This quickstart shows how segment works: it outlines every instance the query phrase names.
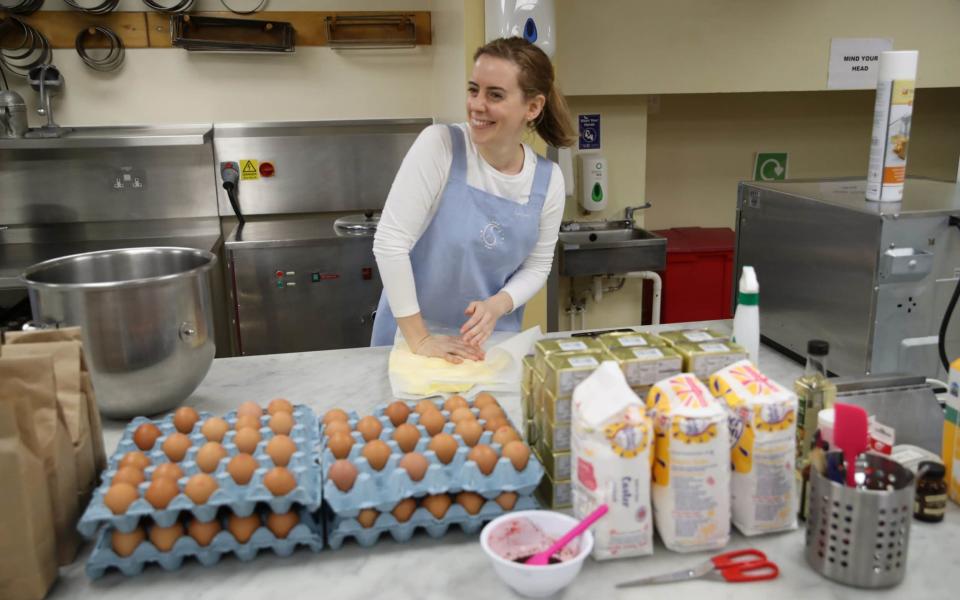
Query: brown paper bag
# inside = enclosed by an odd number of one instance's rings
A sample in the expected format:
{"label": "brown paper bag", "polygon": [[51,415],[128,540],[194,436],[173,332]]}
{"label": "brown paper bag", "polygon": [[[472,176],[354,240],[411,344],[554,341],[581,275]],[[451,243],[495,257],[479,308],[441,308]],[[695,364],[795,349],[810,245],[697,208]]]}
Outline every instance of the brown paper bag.
{"label": "brown paper bag", "polygon": [[52,379],[52,360],[31,358],[0,359],[0,475],[4,483],[0,501],[0,598],[12,600],[37,600],[43,598],[57,575],[57,544],[52,506],[53,500],[48,485],[45,464],[52,443],[38,435],[35,416],[35,405],[55,405],[55,390]]}
{"label": "brown paper bag", "polygon": [[81,347],[79,342],[68,341],[64,342],[32,343],[9,344],[0,348],[0,356],[7,357],[47,355],[53,357],[58,401],[66,421],[66,427],[70,435],[76,468],[79,500],[80,506],[85,506],[89,500],[98,475],[95,464],[93,442],[91,436],[87,402],[83,395],[81,377]]}
{"label": "brown paper bag", "polygon": [[66,341],[73,341],[81,343],[80,363],[81,379],[81,390],[87,406],[85,411],[89,420],[89,427],[94,457],[95,470],[99,473],[106,468],[106,457],[103,439],[101,419],[96,403],[96,399],[84,354],[82,348],[82,336],[80,327],[70,327],[66,328],[41,330],[21,332],[17,331],[5,332],[5,343],[10,344],[57,342]]}

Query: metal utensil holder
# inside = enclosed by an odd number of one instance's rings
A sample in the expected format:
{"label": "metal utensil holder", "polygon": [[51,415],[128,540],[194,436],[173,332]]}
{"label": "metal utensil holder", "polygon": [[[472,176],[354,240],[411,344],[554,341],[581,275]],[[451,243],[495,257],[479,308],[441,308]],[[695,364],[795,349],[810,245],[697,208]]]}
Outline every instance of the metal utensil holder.
{"label": "metal utensil holder", "polygon": [[[815,469],[811,469],[811,498],[805,545],[806,558],[811,567],[826,578],[848,585],[866,588],[890,587],[899,583],[904,578],[914,495],[914,475],[907,469],[882,455],[864,454],[857,459],[856,474],[857,487],[849,487],[830,480]],[[842,464],[842,455],[830,452],[827,463]]]}

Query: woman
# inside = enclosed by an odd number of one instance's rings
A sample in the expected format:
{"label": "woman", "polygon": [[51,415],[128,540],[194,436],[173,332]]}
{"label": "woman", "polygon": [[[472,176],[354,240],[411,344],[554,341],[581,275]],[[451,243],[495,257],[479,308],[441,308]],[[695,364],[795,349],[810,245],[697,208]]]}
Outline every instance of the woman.
{"label": "woman", "polygon": [[[420,134],[403,161],[387,198],[374,242],[374,250],[384,287],[374,324],[371,345],[392,345],[398,326],[412,352],[459,363],[466,359],[483,360],[482,345],[494,330],[520,331],[523,305],[542,287],[550,270],[564,206],[564,183],[558,167],[521,142],[524,133],[532,128],[551,146],[568,146],[575,140],[566,103],[554,85],[553,66],[544,52],[521,38],[497,39],[476,50],[467,101],[468,123],[430,126]],[[460,337],[431,334],[424,321],[460,330]]]}

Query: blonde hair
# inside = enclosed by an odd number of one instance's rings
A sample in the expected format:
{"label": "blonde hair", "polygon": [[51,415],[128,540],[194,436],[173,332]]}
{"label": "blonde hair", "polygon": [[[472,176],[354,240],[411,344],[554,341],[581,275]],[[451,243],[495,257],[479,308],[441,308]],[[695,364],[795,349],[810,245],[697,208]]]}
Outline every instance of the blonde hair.
{"label": "blonde hair", "polygon": [[569,147],[577,140],[572,124],[572,119],[565,100],[555,85],[555,75],[552,63],[542,49],[522,38],[512,37],[493,40],[477,49],[474,55],[474,62],[481,56],[486,55],[510,61],[519,68],[518,82],[527,100],[541,94],[546,98],[541,114],[531,125],[540,137],[553,147]]}

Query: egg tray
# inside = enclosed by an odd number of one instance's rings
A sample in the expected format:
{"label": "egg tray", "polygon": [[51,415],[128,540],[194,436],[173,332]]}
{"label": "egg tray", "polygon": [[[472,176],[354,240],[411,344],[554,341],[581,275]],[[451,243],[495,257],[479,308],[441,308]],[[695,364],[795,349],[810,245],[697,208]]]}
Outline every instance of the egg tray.
{"label": "egg tray", "polygon": [[[535,490],[544,472],[542,465],[531,449],[528,465],[518,472],[509,459],[501,456],[490,474],[485,476],[473,461],[468,461],[467,456],[472,448],[466,445],[459,435],[453,434],[454,424],[447,422],[442,430],[453,435],[458,447],[450,463],[442,464],[433,451],[426,449],[432,439],[419,423],[419,415],[412,412],[407,422],[416,426],[421,436],[414,450],[428,459],[429,466],[422,480],[415,482],[398,463],[404,454],[392,437],[394,429],[387,418],[382,415],[382,406],[373,414],[382,420],[383,428],[380,437],[391,448],[391,454],[382,470],[375,471],[361,453],[365,442],[359,432],[353,431],[354,443],[347,458],[357,467],[358,475],[350,491],[343,492],[327,479],[330,468],[336,460],[322,438],[323,489],[322,496],[336,514],[347,517],[354,517],[363,509],[370,508],[385,511],[407,497],[466,491],[475,492],[489,500],[503,492],[515,492],[521,495],[529,495]],[[492,443],[492,432],[484,431],[477,443],[489,445],[499,455],[501,451],[500,444]],[[357,415],[351,411],[349,422],[352,429],[357,424]]]}
{"label": "egg tray", "polygon": [[193,538],[186,534],[176,542],[169,552],[161,552],[147,539],[138,546],[130,556],[122,557],[113,552],[111,541],[112,527],[101,530],[85,568],[88,578],[98,579],[111,569],[116,569],[127,576],[139,575],[148,564],[156,564],[165,570],[172,571],[179,569],[186,559],[195,559],[204,566],[210,566],[219,562],[224,555],[232,553],[242,561],[252,560],[262,550],[271,550],[278,556],[285,557],[293,553],[297,547],[305,546],[318,553],[324,546],[321,524],[316,521],[308,509],[299,509],[300,522],[283,538],[278,538],[265,525],[261,525],[246,543],[241,543],[225,528],[217,534],[206,547],[199,545]]}
{"label": "egg tray", "polygon": [[[295,505],[316,511],[321,503],[316,444],[317,438],[316,417],[308,407],[298,406],[293,413],[297,422],[289,434],[299,449],[292,455],[287,467],[297,480],[296,488],[284,496],[274,496],[262,483],[264,475],[275,465],[264,449],[274,434],[266,425],[260,427],[261,439],[253,455],[260,465],[247,485],[238,485],[226,470],[227,463],[238,451],[232,442],[235,432],[232,428],[236,420],[235,410],[228,413],[225,419],[231,427],[224,438],[223,445],[228,454],[211,474],[217,481],[218,488],[203,505],[197,505],[182,491],[188,479],[200,471],[195,461],[196,452],[207,440],[199,431],[200,422],[211,415],[201,412],[201,420],[189,435],[193,444],[182,461],[178,463],[185,474],[178,481],[180,491],[164,509],[156,509],[143,496],[149,486],[153,471],[161,464],[169,461],[161,448],[165,436],[175,431],[171,415],[154,421],[138,416],[128,424],[117,450],[110,458],[107,469],[102,475],[102,483],[96,490],[77,526],[78,531],[88,539],[93,538],[100,526],[109,525],[123,532],[131,532],[144,517],[163,527],[170,526],[185,512],[190,512],[194,518],[204,522],[212,520],[222,506],[243,517],[252,513],[258,503],[265,503],[273,512],[286,513]],[[140,497],[129,506],[124,514],[116,515],[104,504],[103,499],[116,473],[117,464],[125,453],[138,449],[132,440],[133,431],[140,425],[152,421],[162,433],[151,450],[145,453],[153,463],[145,469],[146,480],[138,486]],[[264,424],[269,419],[265,415],[261,420]]]}
{"label": "egg tray", "polygon": [[418,529],[424,529],[429,536],[436,538],[443,537],[451,526],[457,525],[467,534],[476,533],[488,522],[508,512],[539,509],[540,505],[532,495],[520,495],[511,511],[505,510],[492,500],[485,502],[477,514],[471,515],[460,505],[455,502],[450,506],[443,518],[437,519],[425,507],[418,507],[406,522],[401,523],[389,512],[382,512],[370,528],[364,528],[355,518],[335,515],[326,510],[327,543],[331,549],[339,549],[347,539],[353,537],[362,547],[369,547],[375,544],[383,533],[389,533],[394,540],[402,543],[408,541]]}

